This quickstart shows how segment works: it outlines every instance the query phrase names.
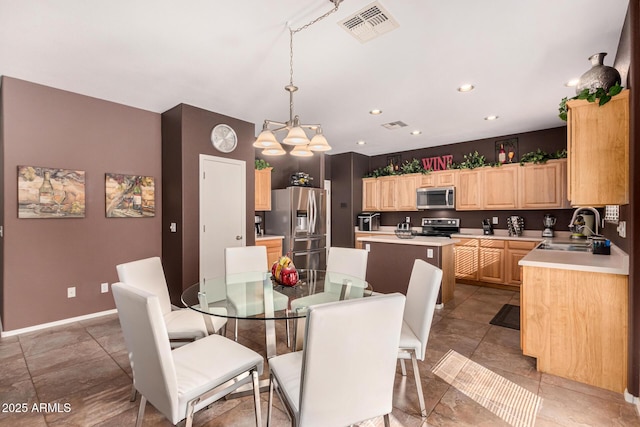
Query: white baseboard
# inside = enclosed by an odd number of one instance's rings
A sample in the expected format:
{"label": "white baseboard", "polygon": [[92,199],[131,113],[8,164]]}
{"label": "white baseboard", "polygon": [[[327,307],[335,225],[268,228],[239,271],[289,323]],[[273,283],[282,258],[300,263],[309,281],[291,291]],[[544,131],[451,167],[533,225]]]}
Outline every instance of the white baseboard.
{"label": "white baseboard", "polygon": [[61,320],[38,325],[32,326],[25,328],[17,329],[8,331],[0,330],[0,337],[7,337],[35,331],[48,328],[50,327],[62,325],[84,320],[100,317],[111,314],[117,313],[117,309],[113,309],[104,311],[85,315]]}

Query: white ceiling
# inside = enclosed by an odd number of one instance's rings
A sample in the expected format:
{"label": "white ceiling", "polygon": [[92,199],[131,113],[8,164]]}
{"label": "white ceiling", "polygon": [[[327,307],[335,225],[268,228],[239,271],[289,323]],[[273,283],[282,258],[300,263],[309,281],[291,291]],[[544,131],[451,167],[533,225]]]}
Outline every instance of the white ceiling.
{"label": "white ceiling", "polygon": [[[401,27],[362,45],[336,23],[366,6],[373,0],[344,0],[335,14],[294,36],[294,82],[300,89],[294,97],[295,111],[304,123],[321,123],[335,154],[350,151],[373,155],[562,126],[556,112],[561,97],[574,95],[574,90],[562,84],[590,69],[589,56],[598,52],[609,52],[604,64],[612,66],[628,4],[628,0],[379,0]],[[237,0],[223,2],[219,0],[0,0],[0,74],[161,113],[181,102],[255,123],[258,134],[264,119],[287,121],[289,113],[288,95],[283,88],[289,81],[289,38],[287,22],[297,29],[333,7],[329,0]],[[410,126],[390,131],[379,125],[401,120]],[[468,81],[476,86],[472,93],[459,93],[455,88]],[[383,114],[375,117],[367,112],[373,108],[383,109]],[[494,122],[482,119],[491,113],[501,117]],[[418,137],[408,134],[413,128],[423,131]],[[357,140],[366,140],[366,146],[355,145]]]}

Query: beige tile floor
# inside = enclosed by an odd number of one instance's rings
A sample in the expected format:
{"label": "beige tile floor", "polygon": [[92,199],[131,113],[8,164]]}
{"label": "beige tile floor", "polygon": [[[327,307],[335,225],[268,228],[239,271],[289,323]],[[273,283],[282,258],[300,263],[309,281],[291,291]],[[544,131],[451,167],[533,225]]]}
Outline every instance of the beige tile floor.
{"label": "beige tile floor", "polygon": [[[499,426],[508,424],[430,372],[431,368],[450,348],[542,397],[542,403],[537,415],[536,426],[639,426],[640,420],[634,405],[626,403],[621,395],[549,375],[536,372],[534,359],[522,355],[519,346],[519,332],[488,324],[504,303],[519,304],[519,293],[457,284],[454,301],[436,313],[424,362],[419,363],[429,416],[426,420],[421,419],[412,374],[402,378],[399,368],[396,377],[392,426]],[[138,401],[134,403],[128,401],[131,382],[131,373],[117,315],[98,318],[0,340],[0,405],[0,426],[113,426],[134,425]],[[194,424],[198,426],[253,426],[253,403],[251,397],[218,401],[208,409],[197,413]],[[264,354],[264,332],[261,322],[240,322],[240,343]],[[26,403],[29,409],[36,403],[60,403],[61,411],[15,413],[6,411],[12,408],[8,405]],[[169,422],[148,404],[144,426],[169,426]],[[285,413],[277,409],[274,418],[276,427],[289,425]],[[283,325],[278,325],[278,352],[286,351]],[[262,418],[266,419],[267,393],[262,396]],[[382,426],[382,419],[363,422],[362,426]],[[63,404],[68,404],[69,410],[65,412]]]}

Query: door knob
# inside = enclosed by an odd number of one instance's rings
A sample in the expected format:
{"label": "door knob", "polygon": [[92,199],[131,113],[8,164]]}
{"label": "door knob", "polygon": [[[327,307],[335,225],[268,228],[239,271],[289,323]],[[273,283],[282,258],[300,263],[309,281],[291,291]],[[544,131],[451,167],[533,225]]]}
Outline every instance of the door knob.
{"label": "door knob", "polygon": [[237,235],[236,238],[236,240],[242,240],[242,236],[241,235]]}

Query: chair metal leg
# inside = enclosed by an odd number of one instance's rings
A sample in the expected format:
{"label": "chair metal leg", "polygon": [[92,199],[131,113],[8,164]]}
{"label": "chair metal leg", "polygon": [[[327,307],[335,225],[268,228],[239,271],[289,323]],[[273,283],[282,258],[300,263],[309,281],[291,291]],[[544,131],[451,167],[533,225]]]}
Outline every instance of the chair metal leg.
{"label": "chair metal leg", "polygon": [[286,309],[286,314],[287,318],[285,321],[286,332],[287,346],[288,348],[292,348],[291,347],[290,329],[289,318],[288,320],[289,314],[289,309]]}
{"label": "chair metal leg", "polygon": [[260,402],[260,394],[259,377],[257,372],[254,368],[251,372],[253,382],[254,400],[255,409],[256,425],[258,427],[262,427],[261,409]]}
{"label": "chair metal leg", "polygon": [[136,421],[136,427],[141,427],[142,425],[144,414],[146,404],[146,400],[147,401],[145,397],[141,395],[141,399],[139,408]]}
{"label": "chair metal leg", "polygon": [[412,351],[411,355],[412,359],[412,362],[417,390],[421,412],[421,416],[426,419],[427,415],[426,407],[421,384],[421,380],[415,351]]}
{"label": "chair metal leg", "polygon": [[193,423],[193,418],[195,409],[195,405],[200,401],[200,397],[197,397],[187,403],[187,412],[185,422],[185,427],[192,427]]}
{"label": "chair metal leg", "polygon": [[134,402],[136,399],[137,395],[137,391],[134,384],[132,384],[131,394],[130,399],[131,402]]}
{"label": "chair metal leg", "polygon": [[386,427],[390,427],[390,418],[389,414],[386,414],[383,416],[384,420],[384,426]]}
{"label": "chair metal leg", "polygon": [[269,427],[271,424],[272,407],[273,403],[274,379],[272,375],[270,375],[269,390],[269,394],[267,411],[267,427]]}
{"label": "chair metal leg", "polygon": [[238,339],[238,319],[235,319],[234,323],[235,323],[234,335],[234,339],[237,343]]}
{"label": "chair metal leg", "polygon": [[406,371],[406,367],[405,364],[404,359],[400,359],[400,363],[401,367],[402,376],[406,376],[407,375]]}

